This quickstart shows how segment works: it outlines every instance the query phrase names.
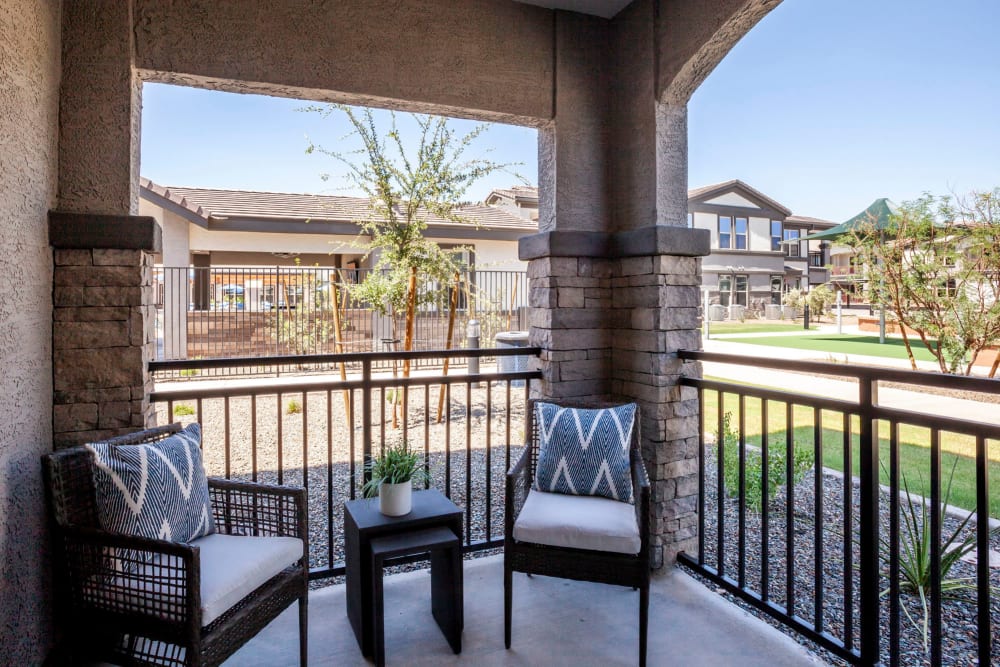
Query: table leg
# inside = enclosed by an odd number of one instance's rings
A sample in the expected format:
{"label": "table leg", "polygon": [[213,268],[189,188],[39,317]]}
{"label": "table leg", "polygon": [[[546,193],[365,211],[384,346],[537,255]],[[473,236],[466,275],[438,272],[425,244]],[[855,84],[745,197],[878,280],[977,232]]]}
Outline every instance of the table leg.
{"label": "table leg", "polygon": [[373,645],[373,656],[376,667],[385,667],[384,614],[383,562],[379,556],[372,555],[372,621],[371,625]]}
{"label": "table leg", "polygon": [[449,548],[432,550],[431,556],[432,598],[432,614],[455,654],[461,653],[461,639],[464,622],[463,603],[463,577],[461,551],[459,546]]}

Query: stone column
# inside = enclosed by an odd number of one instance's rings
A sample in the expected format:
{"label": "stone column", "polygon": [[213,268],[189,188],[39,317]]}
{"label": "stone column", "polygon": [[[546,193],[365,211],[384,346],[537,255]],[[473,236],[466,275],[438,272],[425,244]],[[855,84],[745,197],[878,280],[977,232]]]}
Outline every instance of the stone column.
{"label": "stone column", "polygon": [[652,484],[651,548],[654,567],[673,562],[677,552],[696,549],[697,519],[699,406],[695,389],[679,385],[682,376],[700,376],[699,364],[678,360],[676,352],[682,349],[700,350],[699,310],[700,257],[654,254],[619,259],[614,283],[612,315],[618,324],[612,358],[612,390],[615,395],[631,397],[641,407],[643,455]]}
{"label": "stone column", "polygon": [[591,398],[606,395],[610,388],[608,369],[611,355],[611,328],[613,324],[605,315],[611,303],[611,279],[614,265],[609,259],[598,257],[569,257],[542,255],[530,260],[528,264],[530,344],[541,347],[540,366],[544,373],[539,395],[549,398]]}
{"label": "stone column", "polygon": [[640,406],[643,454],[652,485],[652,557],[655,568],[672,562],[678,552],[694,547],[697,527],[698,407],[696,392],[679,384],[682,377],[699,375],[699,364],[677,359],[678,349],[700,349],[699,307],[700,257],[709,251],[708,231],[664,226],[654,226],[613,234],[575,231],[542,233],[520,240],[520,257],[529,261],[531,343],[542,348],[539,364],[544,374],[536,395],[554,400],[608,398],[633,400]]}
{"label": "stone column", "polygon": [[133,216],[91,216],[51,212],[49,236],[54,249],[53,300],[53,440],[57,447],[102,439],[154,424],[155,414],[147,398],[153,386],[147,365],[155,356],[155,301],[152,274],[152,253],[159,249],[159,227],[152,218]]}

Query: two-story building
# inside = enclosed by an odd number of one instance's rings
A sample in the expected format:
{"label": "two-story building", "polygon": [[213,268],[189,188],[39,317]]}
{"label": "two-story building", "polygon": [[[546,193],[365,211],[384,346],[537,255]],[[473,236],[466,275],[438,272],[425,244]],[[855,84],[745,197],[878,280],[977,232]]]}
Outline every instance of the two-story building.
{"label": "two-story building", "polygon": [[794,288],[808,291],[811,287],[828,282],[829,244],[822,241],[799,240],[811,233],[832,227],[836,223],[816,218],[793,215],[789,209],[738,179],[690,190],[688,202],[688,226],[710,230],[712,253],[702,261],[702,284],[712,302],[724,305],[779,304],[783,293]]}

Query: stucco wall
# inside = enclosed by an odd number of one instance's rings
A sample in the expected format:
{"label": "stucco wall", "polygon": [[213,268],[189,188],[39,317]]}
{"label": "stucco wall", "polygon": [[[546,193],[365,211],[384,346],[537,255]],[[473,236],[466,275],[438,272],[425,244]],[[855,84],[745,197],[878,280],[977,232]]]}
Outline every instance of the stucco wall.
{"label": "stucco wall", "polygon": [[439,111],[535,125],[553,115],[552,11],[507,0],[456,1],[452,0],[340,0],[333,2],[286,0],[279,2],[205,2],[201,0],[136,0],[136,63],[147,78],[244,92],[257,91],[269,94]]}
{"label": "stucco wall", "polygon": [[769,218],[750,217],[748,224],[748,246],[750,250],[757,251],[771,251],[770,222]]}
{"label": "stucco wall", "polygon": [[156,261],[164,266],[188,266],[191,262],[190,254],[189,227],[190,223],[173,212],[164,209],[140,198],[138,208],[139,215],[154,217],[162,229],[162,248]]}
{"label": "stucco wall", "polygon": [[612,225],[615,230],[631,229],[656,224],[657,158],[654,82],[655,46],[652,24],[654,13],[653,0],[637,0],[616,16],[610,26],[610,48],[614,67],[609,98],[613,120],[609,151],[610,183],[612,194]]}
{"label": "stucco wall", "polygon": [[41,664],[51,644],[50,600],[45,542],[44,501],[39,457],[52,448],[52,412],[51,347],[52,255],[47,236],[47,212],[56,202],[60,16],[57,2],[42,0],[6,0],[0,9],[0,127],[0,247],[6,250],[5,268],[0,274],[0,450],[0,608],[0,663],[15,665]]}
{"label": "stucco wall", "polygon": [[60,94],[59,177],[59,208],[64,211],[122,215],[136,212],[138,205],[138,166],[140,123],[140,84],[132,69],[131,57],[133,32],[131,3],[120,0],[88,0],[84,2],[66,2],[64,6],[62,52],[63,67]]}

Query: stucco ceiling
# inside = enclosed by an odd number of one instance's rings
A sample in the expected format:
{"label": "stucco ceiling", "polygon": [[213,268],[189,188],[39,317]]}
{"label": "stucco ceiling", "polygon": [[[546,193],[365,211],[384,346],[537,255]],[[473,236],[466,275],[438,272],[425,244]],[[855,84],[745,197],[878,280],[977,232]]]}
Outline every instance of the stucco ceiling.
{"label": "stucco ceiling", "polygon": [[554,9],[559,9],[599,16],[606,18],[611,18],[629,4],[632,0],[515,0],[517,1]]}

